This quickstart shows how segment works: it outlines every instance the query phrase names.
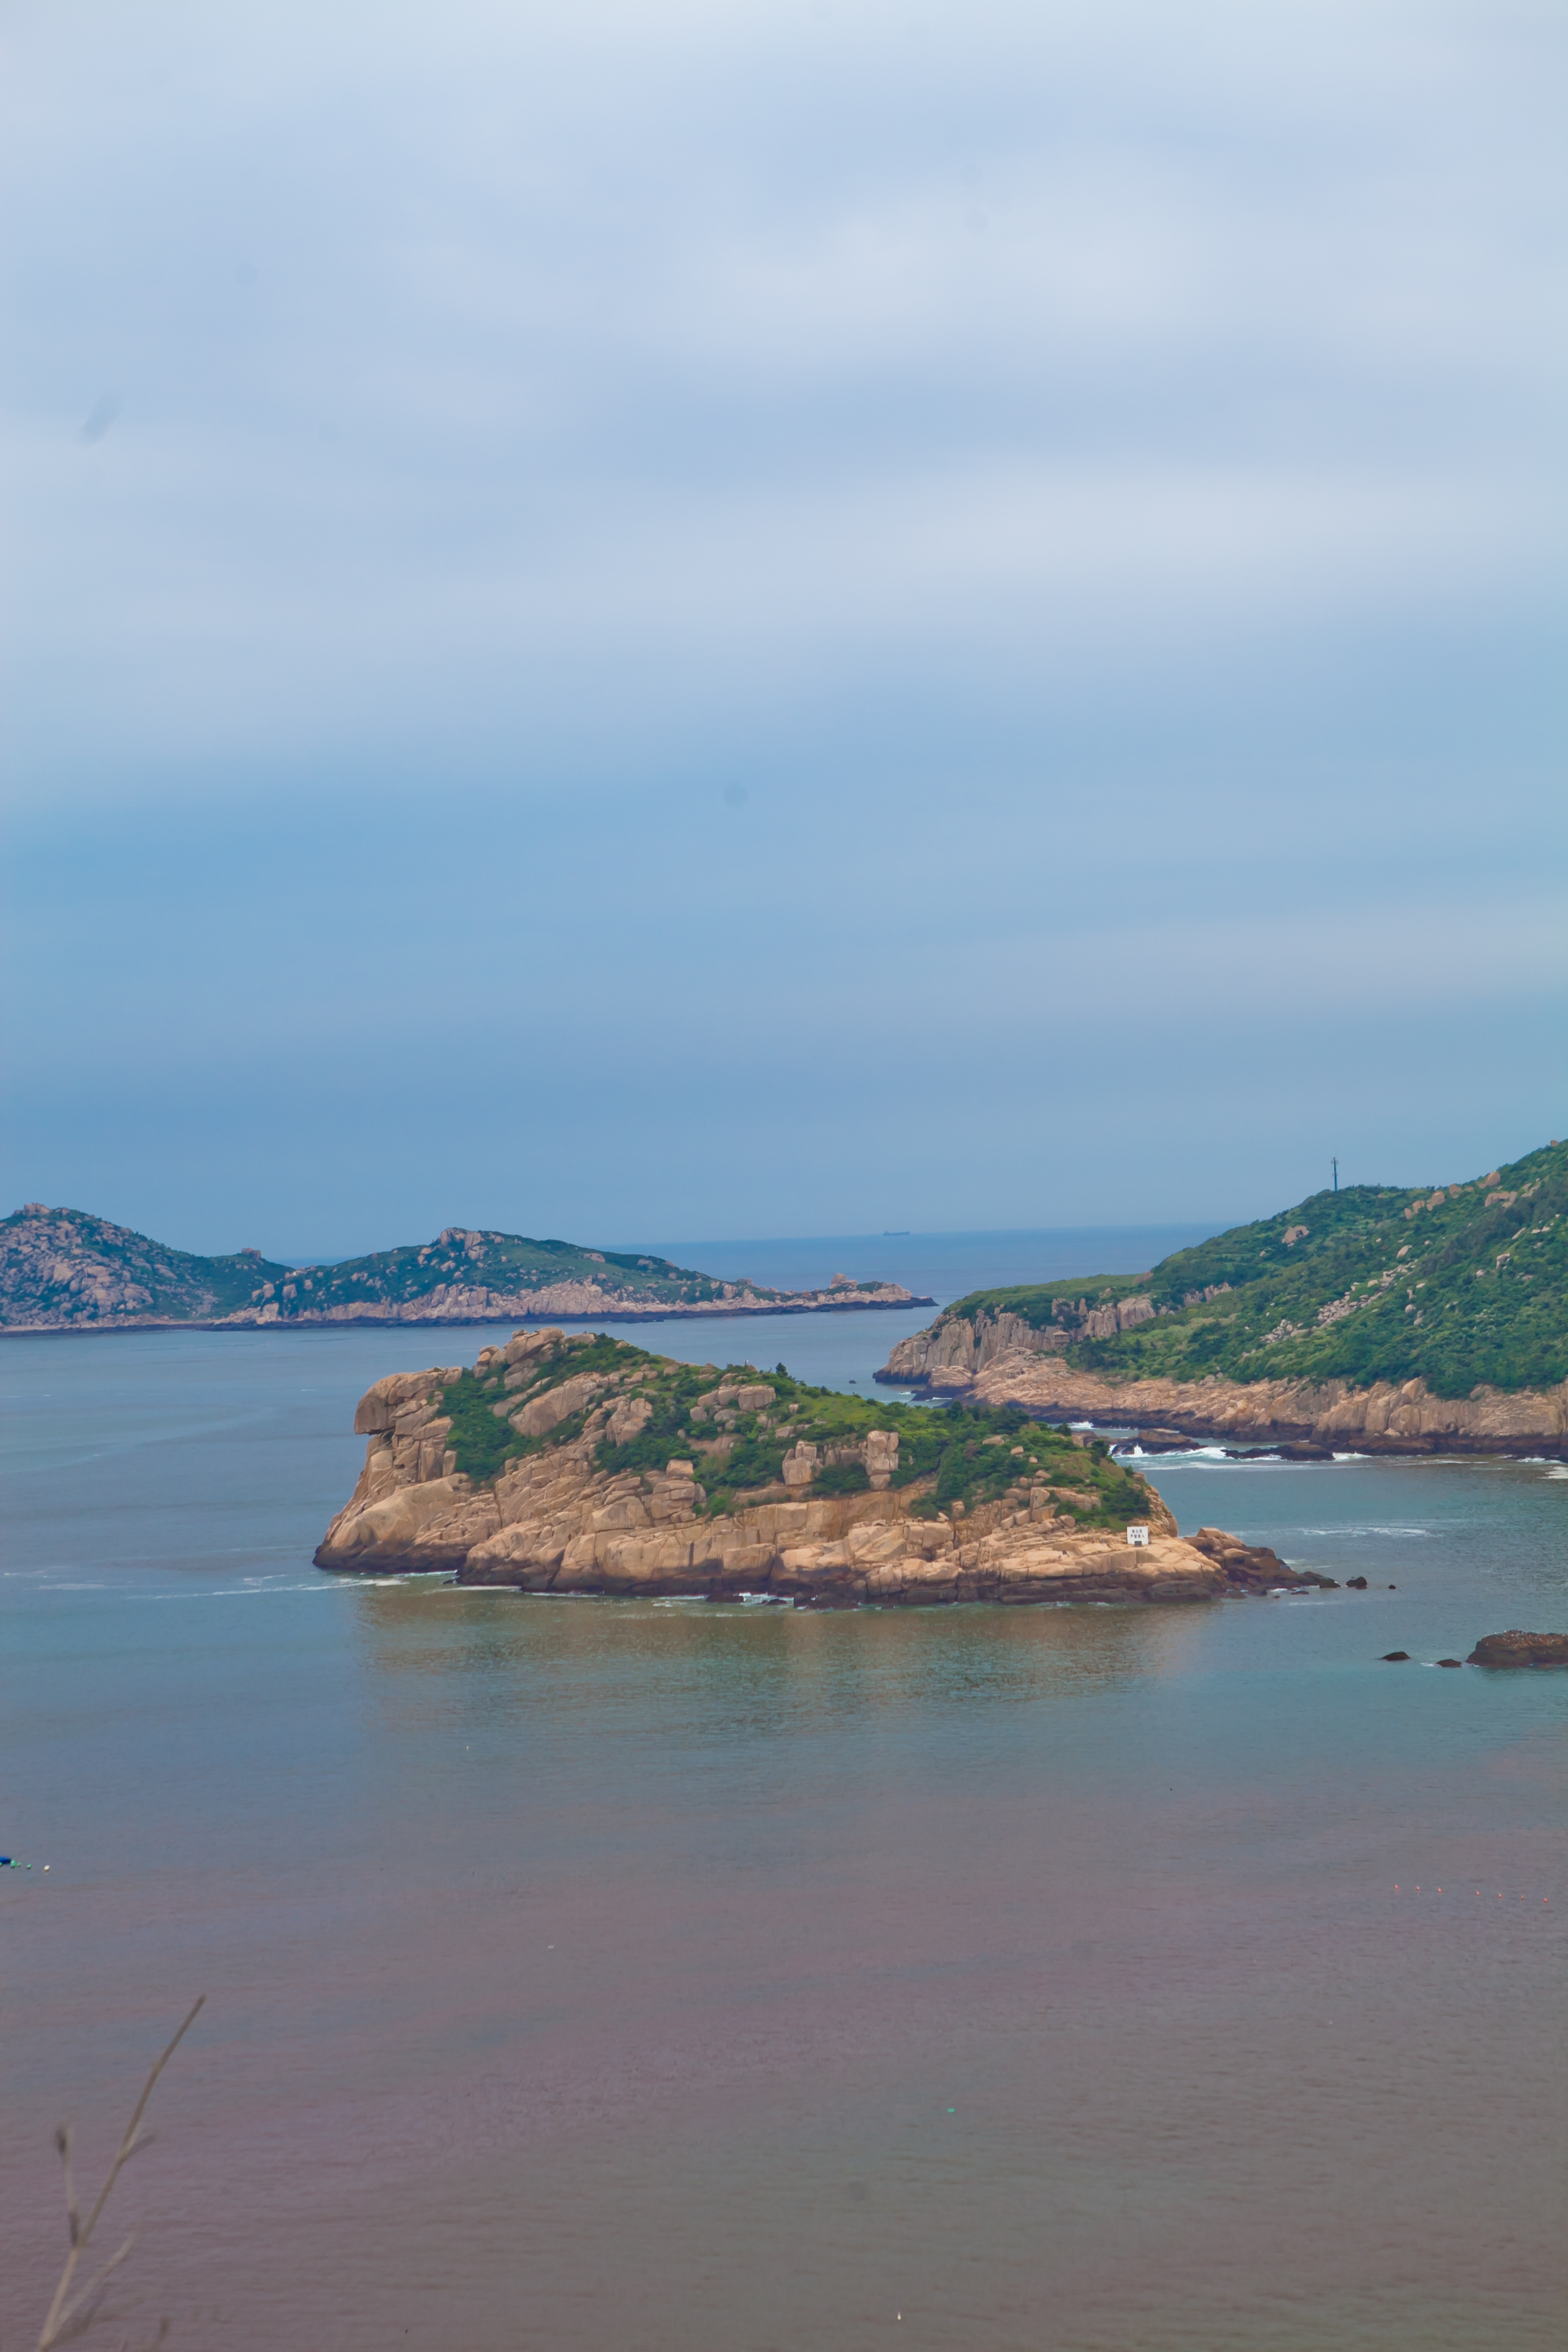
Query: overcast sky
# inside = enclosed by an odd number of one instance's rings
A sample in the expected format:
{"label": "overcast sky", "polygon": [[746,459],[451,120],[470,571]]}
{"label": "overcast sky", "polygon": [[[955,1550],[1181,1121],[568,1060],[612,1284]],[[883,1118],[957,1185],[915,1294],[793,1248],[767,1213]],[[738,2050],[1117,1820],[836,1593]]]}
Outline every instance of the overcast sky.
{"label": "overcast sky", "polygon": [[1475,1174],[1568,1127],[1563,1094],[1562,10],[1498,0],[684,0],[237,5],[7,0],[6,1195],[97,1209],[185,1246],[339,1255],[466,1223],[593,1241],[1243,1217],[1343,1177],[1425,1182]]}

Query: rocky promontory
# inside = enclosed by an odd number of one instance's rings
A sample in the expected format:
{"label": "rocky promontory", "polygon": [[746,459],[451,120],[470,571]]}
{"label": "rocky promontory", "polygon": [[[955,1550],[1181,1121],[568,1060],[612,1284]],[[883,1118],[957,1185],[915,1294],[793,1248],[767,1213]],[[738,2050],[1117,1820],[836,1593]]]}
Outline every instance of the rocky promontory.
{"label": "rocky promontory", "polygon": [[1321,1582],[1213,1528],[1186,1542],[1156,1491],[1107,1452],[1005,1410],[942,1412],[848,1397],[747,1367],[685,1366],[601,1334],[522,1331],[473,1365],[388,1376],[361,1400],[354,1426],[370,1440],[360,1481],[315,1554],[318,1567],[349,1572],[454,1571],[459,1582],[542,1592],[759,1598],[818,1607],[951,1601],[1177,1601]]}
{"label": "rocky promontory", "polygon": [[894,1349],[879,1380],[969,1402],[1141,1428],[1157,1424],[1192,1436],[1376,1452],[1563,1453],[1568,1446],[1568,1147],[1554,1141],[1516,1162],[1460,1183],[1411,1190],[1364,1185],[1318,1194],[1287,1211],[1175,1254],[1144,1275],[1020,1286],[973,1294]]}

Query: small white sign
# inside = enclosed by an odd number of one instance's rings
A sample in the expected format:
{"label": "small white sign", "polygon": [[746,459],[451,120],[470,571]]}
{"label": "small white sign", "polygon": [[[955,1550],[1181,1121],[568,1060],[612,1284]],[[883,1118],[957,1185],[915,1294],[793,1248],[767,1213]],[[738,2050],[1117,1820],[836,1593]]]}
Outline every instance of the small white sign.
{"label": "small white sign", "polygon": [[1126,1530],[1127,1541],[1130,1547],[1146,1547],[1150,1539],[1150,1532],[1148,1525],[1129,1525]]}

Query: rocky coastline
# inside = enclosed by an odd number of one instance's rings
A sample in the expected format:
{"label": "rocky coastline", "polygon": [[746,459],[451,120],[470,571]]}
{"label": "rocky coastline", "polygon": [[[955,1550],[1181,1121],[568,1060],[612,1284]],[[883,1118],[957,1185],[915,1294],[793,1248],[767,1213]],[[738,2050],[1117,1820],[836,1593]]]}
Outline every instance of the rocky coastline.
{"label": "rocky coastline", "polygon": [[[505,1291],[483,1286],[447,1285],[417,1301],[338,1304],[324,1308],[297,1307],[288,1317],[288,1327],[386,1324],[464,1325],[547,1319],[556,1324],[658,1319],[718,1319],[783,1314],[830,1313],[935,1304],[896,1284],[858,1284],[844,1276],[819,1290],[760,1295],[739,1285],[723,1285],[723,1296],[705,1300],[645,1301],[586,1282],[563,1282],[528,1291]],[[279,1308],[270,1304],[226,1318],[204,1328],[267,1328],[279,1321]]]}
{"label": "rocky coastline", "polygon": [[[1568,1456],[1568,1381],[1547,1390],[1499,1391],[1483,1388],[1459,1400],[1434,1395],[1422,1379],[1357,1385],[1345,1380],[1237,1381],[1215,1373],[1193,1382],[1161,1377],[1120,1381],[1061,1362],[1057,1333],[1033,1331],[1016,1316],[981,1312],[971,1318],[950,1314],[897,1345],[876,1380],[973,1405],[1016,1407],[1033,1415],[1179,1433],[1194,1440],[1271,1444],[1289,1442],[1322,1449],[1408,1455],[1438,1453]],[[1123,1301],[1136,1321],[1142,1300]]]}
{"label": "rocky coastline", "polygon": [[620,1297],[587,1284],[559,1284],[537,1291],[508,1293],[455,1286],[418,1302],[369,1302],[297,1310],[283,1323],[277,1307],[247,1308],[224,1317],[177,1318],[116,1313],[111,1320],[40,1320],[0,1324],[0,1338],[72,1332],[195,1330],[220,1331],[371,1326],[463,1327],[488,1324],[512,1326],[530,1320],[565,1324],[681,1319],[721,1320],[771,1315],[828,1314],[935,1304],[891,1283],[764,1297],[744,1294],[710,1301],[646,1302]]}
{"label": "rocky coastline", "polygon": [[900,1285],[836,1274],[820,1288],[783,1293],[746,1278],[726,1281],[658,1257],[453,1225],[430,1241],[336,1264],[284,1265],[250,1247],[220,1258],[178,1251],[99,1216],[34,1202],[0,1222],[0,1337],[86,1330],[238,1329],[278,1328],[626,1320],[841,1312],[936,1305]]}
{"label": "rocky coastline", "polygon": [[[557,1331],[518,1333],[504,1349],[484,1350],[471,1377],[501,1386],[494,1407],[532,1449],[483,1479],[459,1470],[454,1418],[445,1403],[465,1377],[458,1367],[388,1376],[362,1398],[353,1424],[369,1441],[363,1471],[314,1556],[320,1569],[360,1574],[447,1571],[460,1583],[535,1592],[765,1601],[817,1608],[969,1601],[1175,1603],[1326,1583],[1215,1528],[1184,1540],[1161,1496],[1139,1478],[1128,1491],[1142,1517],[1136,1526],[1084,1526],[1098,1499],[1083,1482],[1110,1475],[1098,1460],[1069,1475],[1021,1472],[1007,1492],[968,1510],[961,1501],[936,1508],[931,1477],[899,1486],[899,1433],[869,1426],[856,1444],[824,1450],[799,1441],[783,1454],[779,1479],[713,1515],[703,1481],[723,1465],[724,1422],[769,1423],[776,1389],[757,1379],[721,1380],[691,1406],[690,1427],[718,1433],[646,1467],[605,1468],[605,1453],[634,1447],[651,1413],[647,1358],[626,1343],[627,1369],[574,1373],[572,1351],[595,1345]],[[811,1491],[831,1475],[859,1480],[860,1491]],[[1085,1458],[1057,1440],[1066,1463]]]}

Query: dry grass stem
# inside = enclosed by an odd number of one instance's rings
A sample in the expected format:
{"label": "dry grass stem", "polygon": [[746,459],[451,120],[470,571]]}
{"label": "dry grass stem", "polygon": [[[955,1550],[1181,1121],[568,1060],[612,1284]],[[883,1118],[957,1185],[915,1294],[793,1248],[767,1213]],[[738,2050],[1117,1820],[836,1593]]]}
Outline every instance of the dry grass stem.
{"label": "dry grass stem", "polygon": [[[128,2236],[88,2284],[78,2289],[76,2282],[117,2180],[126,2163],[151,2137],[142,2129],[142,2120],[159,2077],[205,2003],[205,1994],[199,1996],[151,2070],[100,2192],[84,2221],[77,2192],[73,2167],[73,2134],[68,2126],[58,2127],[55,2137],[64,2174],[69,2251],[37,2343],[37,2352],[49,2352],[83,2336],[100,2315],[101,2296],[110,2276],[127,2258],[136,2240]],[[156,2339],[161,2343],[168,2331],[165,2321]]]}

